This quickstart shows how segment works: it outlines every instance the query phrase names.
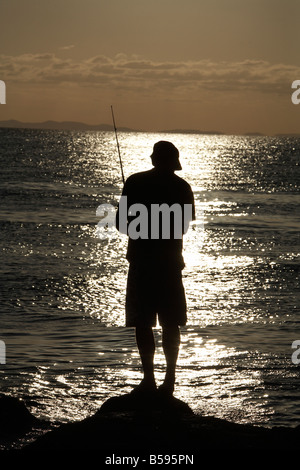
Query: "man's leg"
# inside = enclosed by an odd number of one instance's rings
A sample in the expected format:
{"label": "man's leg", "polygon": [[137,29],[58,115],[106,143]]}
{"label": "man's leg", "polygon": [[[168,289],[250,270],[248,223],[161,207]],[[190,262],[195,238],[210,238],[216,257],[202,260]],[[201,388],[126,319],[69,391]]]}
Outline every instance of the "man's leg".
{"label": "man's leg", "polygon": [[139,387],[141,389],[147,389],[152,390],[156,388],[154,374],[154,364],[155,342],[153,332],[151,327],[136,327],[136,340],[142,364],[144,375],[142,382]]}
{"label": "man's leg", "polygon": [[172,394],[174,390],[175,382],[175,374],[178,355],[180,343],[180,329],[176,324],[175,326],[163,327],[162,332],[162,343],[164,352],[166,359],[166,372],[165,379],[163,383],[159,388],[160,390],[170,394]]}

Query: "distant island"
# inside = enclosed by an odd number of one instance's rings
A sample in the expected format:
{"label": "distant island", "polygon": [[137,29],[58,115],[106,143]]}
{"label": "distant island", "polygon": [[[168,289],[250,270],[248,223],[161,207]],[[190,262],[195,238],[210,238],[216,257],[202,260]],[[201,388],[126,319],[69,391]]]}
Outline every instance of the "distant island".
{"label": "distant island", "polygon": [[[24,122],[11,119],[13,120],[0,121],[0,128],[21,128],[42,129],[65,130],[84,130],[107,131],[113,131],[114,129],[112,125],[105,124],[93,125],[88,124],[80,122],[72,121],[61,121],[63,122],[49,120],[42,122]],[[137,132],[136,130],[124,127],[120,127],[118,130],[126,132]]]}
{"label": "distant island", "polygon": [[[0,128],[42,129],[59,130],[95,131],[108,131],[106,132],[114,131],[113,125],[107,124],[99,124],[95,125],[74,121],[57,121],[49,120],[42,122],[24,122],[12,119],[8,120],[0,121]],[[119,126],[117,131],[124,132],[146,132],[176,134],[187,134],[210,135],[227,135],[224,133],[219,131],[211,130],[183,129],[180,128],[176,129],[169,129],[152,131],[148,131]],[[264,137],[265,135],[259,132],[246,132],[241,136],[254,137]],[[275,137],[300,137],[300,133],[289,134],[276,134]]]}
{"label": "distant island", "polygon": [[[87,124],[82,122],[70,121],[56,121],[50,120],[42,122],[24,122],[12,119],[10,120],[0,121],[0,128],[19,128],[26,129],[24,128],[35,129],[69,130],[88,131],[114,131],[113,125],[107,124],[101,124],[95,125]],[[186,129],[168,129],[164,130],[150,131],[157,133],[189,134],[219,135],[225,135],[221,132],[217,131],[209,131]],[[138,129],[134,129],[122,126],[118,127],[118,131],[125,132],[148,132],[146,131],[142,131]]]}
{"label": "distant island", "polygon": [[[20,128],[43,129],[63,130],[104,131],[114,131],[113,125],[107,124],[101,124],[95,125],[87,124],[82,122],[70,121],[56,121],[50,120],[42,122],[24,122],[11,119],[13,120],[0,121],[0,128]],[[167,133],[204,134],[212,135],[216,134],[223,135],[223,133],[218,131],[203,131],[199,130],[179,129],[172,129],[168,130],[162,130],[154,131],[152,132]],[[134,129],[122,126],[118,127],[118,131],[125,132],[146,132],[138,129]]]}
{"label": "distant island", "polygon": [[286,134],[276,134],[276,137],[300,137],[300,133],[288,133]]}

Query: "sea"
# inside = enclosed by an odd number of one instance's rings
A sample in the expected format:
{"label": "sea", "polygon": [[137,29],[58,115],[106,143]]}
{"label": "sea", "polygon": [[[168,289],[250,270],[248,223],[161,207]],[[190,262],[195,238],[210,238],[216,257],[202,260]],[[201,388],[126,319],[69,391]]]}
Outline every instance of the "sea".
{"label": "sea", "polygon": [[[126,257],[127,237],[113,229],[105,236],[99,236],[99,206],[117,207],[123,185],[115,132],[0,128],[1,173],[0,241],[1,255],[0,273],[1,291],[0,332],[0,392],[21,399],[36,417],[58,423],[73,422],[94,414],[108,398],[128,393],[143,377],[133,328],[124,327],[125,295],[128,264]],[[152,168],[150,157],[154,143],[160,140],[172,141],[179,148],[182,171],[176,173],[190,183],[194,193],[197,219],[184,237],[184,261],[183,279],[188,307],[188,323],[181,330],[181,342],[174,396],[187,403],[196,414],[267,427],[281,426],[294,427],[300,424],[300,292],[299,288],[300,220],[300,138],[291,136],[245,136],[180,133],[119,132],[118,139],[125,179],[131,174]],[[161,341],[161,330],[158,324],[154,330],[156,342],[155,367],[157,383],[162,383],[165,371],[165,361]]]}

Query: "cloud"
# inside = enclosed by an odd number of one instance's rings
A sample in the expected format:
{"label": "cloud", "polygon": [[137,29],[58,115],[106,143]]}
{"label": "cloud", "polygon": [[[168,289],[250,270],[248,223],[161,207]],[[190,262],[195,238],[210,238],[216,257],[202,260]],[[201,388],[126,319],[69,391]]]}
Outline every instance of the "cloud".
{"label": "cloud", "polygon": [[72,44],[72,45],[61,46],[59,49],[61,50],[65,50],[67,51],[74,48],[76,46]]}
{"label": "cloud", "polygon": [[[179,61],[159,62],[140,57],[121,54],[111,57],[100,55],[88,58],[81,61],[69,58],[63,59],[52,53],[42,54],[25,54],[17,56],[0,55],[0,78],[7,82],[49,85],[74,84],[86,87],[102,87],[117,90],[148,95],[171,94],[178,97],[197,97],[199,93],[243,93],[247,92],[285,94],[290,93],[290,86],[293,81],[300,78],[300,67],[283,64],[274,64],[260,60],[247,60],[235,62],[213,61],[206,59],[195,61]],[[74,46],[70,45],[62,48],[66,50]]]}

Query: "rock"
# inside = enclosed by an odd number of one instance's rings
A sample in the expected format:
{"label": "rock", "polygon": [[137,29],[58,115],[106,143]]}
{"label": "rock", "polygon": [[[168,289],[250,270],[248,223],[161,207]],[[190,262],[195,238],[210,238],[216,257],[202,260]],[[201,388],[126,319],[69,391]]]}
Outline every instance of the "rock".
{"label": "rock", "polygon": [[230,449],[243,450],[261,449],[265,450],[276,449],[297,449],[300,433],[300,428],[277,428],[271,429],[255,426],[232,423],[211,417],[205,417],[194,414],[187,404],[173,397],[165,398],[159,397],[134,397],[129,394],[124,396],[109,398],[94,415],[79,422],[64,424],[40,437],[34,442],[26,446],[22,452],[45,450],[97,450],[98,456],[119,455],[135,455],[142,452],[155,454],[162,453],[191,454],[201,456],[204,450],[226,450]]}
{"label": "rock", "polygon": [[192,416],[193,412],[189,406],[184,402],[172,396],[157,393],[139,394],[134,394],[130,393],[116,397],[113,397],[107,400],[101,407],[98,413],[113,412],[128,412],[157,413],[161,413],[165,415],[190,414]]}
{"label": "rock", "polygon": [[40,420],[30,413],[26,407],[24,402],[20,399],[3,394],[0,394],[0,447],[9,447],[14,442],[24,436],[35,428],[41,429],[50,428],[49,424]]}
{"label": "rock", "polygon": [[37,418],[32,415],[26,407],[23,401],[19,399],[2,394],[0,394],[0,434],[7,433],[11,431],[15,432],[17,428],[21,430],[28,428],[39,422]]}

